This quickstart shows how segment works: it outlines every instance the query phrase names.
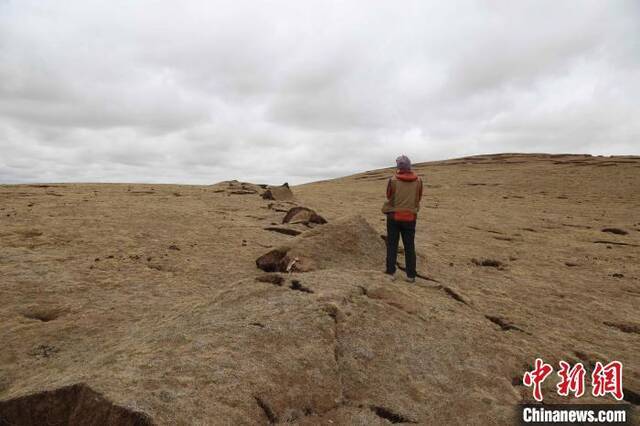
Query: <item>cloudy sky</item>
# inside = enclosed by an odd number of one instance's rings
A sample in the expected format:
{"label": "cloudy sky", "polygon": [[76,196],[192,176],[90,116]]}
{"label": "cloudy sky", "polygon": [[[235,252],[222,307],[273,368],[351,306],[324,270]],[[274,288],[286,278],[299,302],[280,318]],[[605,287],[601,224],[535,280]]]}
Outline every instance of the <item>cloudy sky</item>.
{"label": "cloudy sky", "polygon": [[211,183],[232,178],[269,183],[299,183],[392,165],[396,156],[404,152],[416,162],[493,152],[561,152],[603,154],[640,154],[640,3],[636,1],[438,1],[314,0],[268,1],[50,0],[0,0],[0,183],[62,181]]}

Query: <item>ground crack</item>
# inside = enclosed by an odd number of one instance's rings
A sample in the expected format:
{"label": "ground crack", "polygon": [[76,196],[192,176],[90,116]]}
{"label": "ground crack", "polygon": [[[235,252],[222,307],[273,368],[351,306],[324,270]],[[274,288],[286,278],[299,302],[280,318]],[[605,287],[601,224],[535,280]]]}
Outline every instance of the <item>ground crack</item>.
{"label": "ground crack", "polygon": [[268,403],[258,396],[253,396],[256,401],[258,405],[262,410],[267,418],[270,424],[274,424],[278,422],[278,418],[277,417]]}
{"label": "ground crack", "polygon": [[417,421],[408,418],[400,414],[394,412],[387,408],[379,406],[370,406],[371,409],[377,416],[387,420],[392,423],[396,424],[397,423],[417,423]]}
{"label": "ground crack", "polygon": [[631,333],[640,334],[640,326],[633,324],[617,322],[604,321],[603,324],[609,327],[615,328],[625,333]]}
{"label": "ground crack", "polygon": [[343,403],[343,379],[340,364],[340,359],[341,355],[340,348],[340,338],[339,329],[340,325],[338,317],[339,313],[338,308],[334,305],[329,305],[326,307],[326,311],[333,321],[333,329],[334,345],[333,354],[334,360],[336,367],[336,372],[339,388],[339,395],[338,395],[336,408]]}
{"label": "ground crack", "polygon": [[522,329],[514,325],[503,318],[495,316],[485,315],[485,318],[492,322],[500,327],[502,331],[506,331],[513,330],[522,332],[526,334],[530,334],[529,333]]}

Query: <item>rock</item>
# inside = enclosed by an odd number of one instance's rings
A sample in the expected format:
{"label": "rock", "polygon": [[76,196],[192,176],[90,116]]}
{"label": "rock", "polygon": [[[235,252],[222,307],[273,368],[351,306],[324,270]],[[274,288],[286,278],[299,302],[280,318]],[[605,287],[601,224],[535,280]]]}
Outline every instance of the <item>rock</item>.
{"label": "rock", "polygon": [[311,223],[320,224],[326,224],[327,222],[323,217],[317,214],[314,210],[304,207],[299,206],[292,208],[288,211],[283,219],[283,224],[286,223],[296,224],[298,223],[307,224]]}
{"label": "rock", "polygon": [[286,272],[287,266],[293,261],[292,270],[299,272],[304,272],[321,269],[333,269],[337,268],[352,269],[365,269],[376,270],[383,267],[385,256],[385,246],[379,235],[374,229],[363,217],[357,215],[342,218],[333,223],[311,230],[292,240],[289,245],[279,247],[270,251],[256,260],[256,265],[261,269],[268,272]]}

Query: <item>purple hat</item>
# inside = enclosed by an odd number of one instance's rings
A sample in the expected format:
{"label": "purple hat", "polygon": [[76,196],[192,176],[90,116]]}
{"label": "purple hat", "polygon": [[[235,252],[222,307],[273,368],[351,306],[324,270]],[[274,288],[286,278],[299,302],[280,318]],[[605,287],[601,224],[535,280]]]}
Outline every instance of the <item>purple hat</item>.
{"label": "purple hat", "polygon": [[407,171],[411,170],[411,163],[410,159],[406,156],[404,155],[400,155],[396,160],[397,168],[402,171]]}

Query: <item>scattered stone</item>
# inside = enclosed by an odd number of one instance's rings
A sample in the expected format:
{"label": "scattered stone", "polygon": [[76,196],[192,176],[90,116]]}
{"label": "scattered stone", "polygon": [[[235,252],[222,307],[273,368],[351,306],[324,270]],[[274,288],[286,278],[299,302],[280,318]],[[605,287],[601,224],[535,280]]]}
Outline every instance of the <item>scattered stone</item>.
{"label": "scattered stone", "polygon": [[173,244],[168,247],[169,250],[179,251],[181,250],[177,245],[173,245]]}

